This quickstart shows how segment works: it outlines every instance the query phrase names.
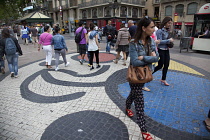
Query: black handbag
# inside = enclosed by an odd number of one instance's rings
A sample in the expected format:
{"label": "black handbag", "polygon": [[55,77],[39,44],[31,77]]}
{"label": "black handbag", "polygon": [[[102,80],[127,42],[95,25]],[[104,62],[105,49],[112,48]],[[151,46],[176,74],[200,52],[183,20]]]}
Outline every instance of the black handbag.
{"label": "black handbag", "polygon": [[[174,43],[173,42],[169,42],[171,43],[167,44],[168,48],[173,48],[174,47]],[[171,32],[170,34],[169,32],[167,39],[170,39],[172,36]]]}

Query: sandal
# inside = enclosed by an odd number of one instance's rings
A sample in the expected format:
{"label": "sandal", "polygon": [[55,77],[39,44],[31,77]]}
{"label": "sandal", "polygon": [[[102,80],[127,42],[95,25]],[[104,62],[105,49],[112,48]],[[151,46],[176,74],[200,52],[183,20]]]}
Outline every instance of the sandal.
{"label": "sandal", "polygon": [[210,133],[210,125],[207,124],[206,121],[203,121],[203,122],[206,127],[207,131],[209,131]]}
{"label": "sandal", "polygon": [[126,110],[126,115],[131,118],[132,117],[134,116],[133,112],[131,111],[133,110],[127,109]]}
{"label": "sandal", "polygon": [[142,90],[150,92],[149,91],[151,90],[149,88],[145,87],[143,87]]}
{"label": "sandal", "polygon": [[141,131],[143,140],[154,140],[151,135],[147,132],[145,133],[146,132],[142,132]]}

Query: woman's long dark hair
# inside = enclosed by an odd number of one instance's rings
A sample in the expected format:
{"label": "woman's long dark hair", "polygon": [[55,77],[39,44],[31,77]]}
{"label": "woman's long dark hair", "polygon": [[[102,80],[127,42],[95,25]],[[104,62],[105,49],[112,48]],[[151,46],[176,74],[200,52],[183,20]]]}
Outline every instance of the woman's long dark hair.
{"label": "woman's long dark hair", "polygon": [[10,37],[10,33],[8,28],[4,28],[2,31],[2,38],[9,38]]}
{"label": "woman's long dark hair", "polygon": [[[154,21],[150,18],[146,16],[147,17],[145,17],[138,22],[136,32],[134,36],[134,42],[136,43],[141,39],[143,32],[142,28],[144,25],[145,28],[150,25],[151,21],[152,22]],[[147,36],[146,39],[146,43],[150,42],[151,40],[150,36]]]}
{"label": "woman's long dark hair", "polygon": [[55,26],[55,33],[58,33],[61,29],[57,26]]}
{"label": "woman's long dark hair", "polygon": [[170,17],[165,17],[161,23],[160,28],[161,29],[165,26],[167,22],[172,21],[172,18]]}

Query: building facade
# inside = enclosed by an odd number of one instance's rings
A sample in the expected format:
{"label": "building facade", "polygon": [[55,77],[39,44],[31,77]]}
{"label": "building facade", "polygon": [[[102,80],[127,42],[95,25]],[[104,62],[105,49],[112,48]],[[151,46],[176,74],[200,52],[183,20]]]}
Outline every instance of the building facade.
{"label": "building facade", "polygon": [[47,12],[54,18],[54,23],[58,23],[63,25],[64,26],[69,25],[67,24],[71,23],[71,25],[76,25],[80,20],[83,21],[87,23],[92,22],[98,25],[100,28],[106,25],[107,21],[111,19],[112,20],[112,24],[116,25],[117,28],[119,28],[120,23],[124,23],[130,19],[136,20],[136,21],[143,17],[143,13],[142,15],[142,10],[145,6],[145,0],[47,0],[47,2],[52,4],[52,9]]}
{"label": "building facade", "polygon": [[179,30],[179,28],[182,32],[182,36],[184,37],[188,37],[191,36],[194,19],[194,14],[197,13],[202,6],[207,3],[210,2],[210,0],[161,0],[160,3],[160,18],[162,21],[164,17],[168,16],[172,18],[174,23],[174,30]]}

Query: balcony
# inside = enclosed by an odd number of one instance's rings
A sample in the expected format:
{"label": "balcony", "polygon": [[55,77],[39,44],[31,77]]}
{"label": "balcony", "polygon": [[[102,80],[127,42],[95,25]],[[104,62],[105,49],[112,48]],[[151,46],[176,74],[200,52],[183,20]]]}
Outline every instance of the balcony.
{"label": "balcony", "polygon": [[184,1],[182,0],[160,0],[160,3],[167,3],[171,2]]}
{"label": "balcony", "polygon": [[138,5],[145,6],[145,1],[143,0],[121,0],[121,2],[131,4]]}
{"label": "balcony", "polygon": [[91,6],[104,4],[108,4],[108,1],[106,0],[101,0],[95,1],[97,0],[93,0],[89,2],[86,2],[79,4],[78,5],[79,8],[87,7]]}
{"label": "balcony", "polygon": [[64,4],[66,5],[62,5],[62,10],[67,10],[69,8],[68,4]]}
{"label": "balcony", "polygon": [[153,0],[153,4],[160,4],[160,1],[162,0]]}
{"label": "balcony", "polygon": [[57,7],[53,8],[54,13],[55,12],[57,12],[61,9],[58,7]]}

